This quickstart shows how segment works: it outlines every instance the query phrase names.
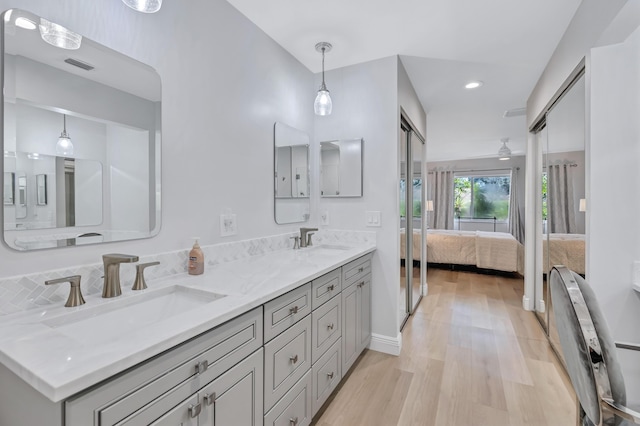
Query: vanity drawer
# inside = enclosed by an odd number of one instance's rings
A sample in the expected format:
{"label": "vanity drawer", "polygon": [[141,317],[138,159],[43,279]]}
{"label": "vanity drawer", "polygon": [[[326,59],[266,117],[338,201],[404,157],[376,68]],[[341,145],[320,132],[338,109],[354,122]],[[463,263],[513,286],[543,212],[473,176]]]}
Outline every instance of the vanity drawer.
{"label": "vanity drawer", "polygon": [[368,254],[357,259],[343,266],[342,269],[343,289],[345,289],[351,285],[361,280],[365,276],[371,272],[371,259],[372,255]]}
{"label": "vanity drawer", "polygon": [[342,277],[340,268],[337,269],[322,276],[312,281],[312,309],[316,309],[329,300],[341,291]]}
{"label": "vanity drawer", "polygon": [[334,342],[340,338],[341,334],[341,297],[338,295],[312,313],[312,363],[315,363]]}
{"label": "vanity drawer", "polygon": [[292,388],[264,417],[264,426],[306,426],[310,424],[312,419],[312,374],[309,370]]}
{"label": "vanity drawer", "polygon": [[65,401],[65,414],[68,424],[95,425],[105,426],[115,424],[135,411],[165,394],[189,379],[193,380],[195,386],[204,385],[217,377],[262,346],[263,341],[261,332],[263,320],[262,308],[257,308],[145,362],[87,392]]}
{"label": "vanity drawer", "polygon": [[309,315],[265,345],[265,351],[264,408],[266,413],[311,367],[311,316]]}
{"label": "vanity drawer", "polygon": [[340,382],[342,377],[341,370],[341,341],[339,338],[324,355],[314,365],[312,369],[313,377],[313,391],[312,395],[313,399],[312,403],[313,415],[315,415]]}
{"label": "vanity drawer", "polygon": [[304,285],[281,296],[269,302],[264,305],[264,337],[265,343],[269,341],[304,317],[311,312],[311,282]]}

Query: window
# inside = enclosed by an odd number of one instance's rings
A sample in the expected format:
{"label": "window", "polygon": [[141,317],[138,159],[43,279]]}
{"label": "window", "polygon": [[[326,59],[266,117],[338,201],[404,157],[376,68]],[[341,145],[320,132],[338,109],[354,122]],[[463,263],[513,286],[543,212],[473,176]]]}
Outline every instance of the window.
{"label": "window", "polygon": [[497,220],[504,221],[508,220],[510,193],[510,175],[486,176],[465,176],[461,175],[454,178],[454,213],[457,218],[468,219],[492,219],[495,217]]}
{"label": "window", "polygon": [[[413,178],[413,217],[421,217],[422,201],[422,178]],[[406,217],[406,204],[405,206],[406,183],[405,179],[400,179],[400,217]]]}

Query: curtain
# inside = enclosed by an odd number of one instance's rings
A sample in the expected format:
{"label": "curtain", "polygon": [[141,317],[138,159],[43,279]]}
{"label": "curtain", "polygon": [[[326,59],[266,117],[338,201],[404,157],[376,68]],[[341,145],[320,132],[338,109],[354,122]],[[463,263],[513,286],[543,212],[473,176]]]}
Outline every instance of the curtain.
{"label": "curtain", "polygon": [[548,225],[550,233],[575,233],[577,229],[576,230],[573,190],[573,167],[569,164],[561,164],[557,165],[550,165],[547,170],[548,176]]}
{"label": "curtain", "polygon": [[511,175],[509,211],[509,231],[520,243],[524,244],[525,235],[524,232],[524,228],[521,217],[518,198],[519,194],[518,187],[518,168],[512,168]]}
{"label": "curtain", "polygon": [[433,211],[429,212],[429,227],[437,229],[453,229],[453,203],[454,171],[432,171],[432,177],[429,181],[428,198],[433,200]]}

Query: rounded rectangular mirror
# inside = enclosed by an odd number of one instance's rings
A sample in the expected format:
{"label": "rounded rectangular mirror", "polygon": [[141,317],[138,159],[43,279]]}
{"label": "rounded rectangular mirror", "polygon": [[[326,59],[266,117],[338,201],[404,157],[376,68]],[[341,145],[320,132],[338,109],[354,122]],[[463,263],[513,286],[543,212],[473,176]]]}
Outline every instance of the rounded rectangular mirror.
{"label": "rounded rectangular mirror", "polygon": [[276,223],[281,224],[304,222],[309,219],[310,205],[309,154],[309,136],[304,132],[282,123],[276,122],[274,126],[274,172],[275,180],[274,189],[275,219]]}
{"label": "rounded rectangular mirror", "polygon": [[[4,241],[10,248],[25,250],[152,237],[160,231],[160,213],[161,82],[159,75],[150,67],[67,29],[80,44],[73,50],[58,47],[44,36],[41,27],[43,19],[27,11],[12,9],[3,13],[3,80],[4,160],[2,164],[5,179],[4,202]],[[9,172],[16,181],[12,204]],[[98,234],[101,238],[75,239],[88,233]]]}

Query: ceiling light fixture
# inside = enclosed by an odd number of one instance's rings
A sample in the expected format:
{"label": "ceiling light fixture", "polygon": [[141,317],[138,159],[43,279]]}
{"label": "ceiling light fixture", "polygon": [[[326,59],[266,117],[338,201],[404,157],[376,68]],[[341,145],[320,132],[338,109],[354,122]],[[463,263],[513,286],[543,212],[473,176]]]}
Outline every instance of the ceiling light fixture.
{"label": "ceiling light fixture", "polygon": [[80,48],[82,37],[81,35],[71,31],[60,25],[49,21],[41,17],[39,29],[42,39],[46,42],[56,47],[71,50],[75,50]]}
{"label": "ceiling light fixture", "polygon": [[66,131],[66,115],[63,115],[63,130],[57,142],[56,147],[56,154],[59,156],[70,156],[74,154],[74,148],[70,138]]}
{"label": "ceiling light fixture", "polygon": [[162,4],[162,0],[122,0],[124,4],[133,9],[140,12],[147,13],[154,13],[160,10]]}
{"label": "ceiling light fixture", "polygon": [[498,156],[499,160],[509,160],[511,157],[511,151],[506,145],[509,140],[509,138],[503,138],[501,139],[502,145],[498,152]]}
{"label": "ceiling light fixture", "polygon": [[329,91],[327,89],[325,84],[324,71],[324,63],[325,53],[331,51],[332,47],[331,43],[325,42],[320,42],[315,45],[315,50],[322,53],[322,84],[318,92],[317,96],[315,100],[314,105],[315,114],[321,116],[330,115],[332,111],[332,102]]}
{"label": "ceiling light fixture", "polygon": [[466,89],[474,89],[483,86],[483,82],[481,81],[469,81],[465,86]]}

